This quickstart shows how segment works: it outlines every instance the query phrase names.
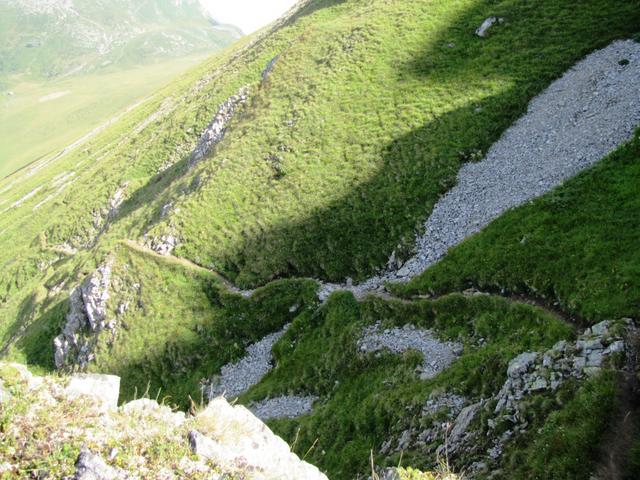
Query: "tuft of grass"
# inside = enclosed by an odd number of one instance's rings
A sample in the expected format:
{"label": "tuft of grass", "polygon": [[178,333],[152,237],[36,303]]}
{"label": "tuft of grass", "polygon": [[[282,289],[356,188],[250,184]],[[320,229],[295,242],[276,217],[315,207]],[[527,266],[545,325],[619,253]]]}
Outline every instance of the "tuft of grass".
{"label": "tuft of grass", "polygon": [[597,439],[601,438],[611,423],[616,411],[617,397],[617,375],[613,372],[605,372],[597,377],[586,381],[577,391],[575,395],[560,409],[551,413],[542,425],[534,426],[527,438],[523,438],[516,444],[511,446],[505,454],[504,466],[505,470],[504,478],[526,478],[543,480],[590,479],[600,448]]}

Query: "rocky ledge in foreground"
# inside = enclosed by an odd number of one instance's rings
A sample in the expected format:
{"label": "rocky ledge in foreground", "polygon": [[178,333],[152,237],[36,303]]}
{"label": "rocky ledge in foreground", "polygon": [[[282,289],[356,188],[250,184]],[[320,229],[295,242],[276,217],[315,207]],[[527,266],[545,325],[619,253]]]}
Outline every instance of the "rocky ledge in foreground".
{"label": "rocky ledge in foreground", "polygon": [[21,478],[35,474],[32,478],[49,478],[109,480],[150,478],[159,479],[291,479],[327,480],[326,476],[315,467],[299,459],[282,439],[272,433],[268,427],[242,406],[232,406],[222,398],[214,399],[208,406],[191,417],[150,399],[139,399],[117,407],[120,379],[116,376],[87,374],[70,377],[36,377],[21,365],[0,363],[0,404],[2,440],[0,444],[0,477]]}

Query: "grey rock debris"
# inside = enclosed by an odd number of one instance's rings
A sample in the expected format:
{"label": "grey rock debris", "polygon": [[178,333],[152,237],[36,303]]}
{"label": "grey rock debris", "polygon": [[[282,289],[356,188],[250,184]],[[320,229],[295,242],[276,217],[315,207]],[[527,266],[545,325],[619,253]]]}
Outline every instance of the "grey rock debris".
{"label": "grey rock debris", "polygon": [[251,404],[250,409],[254,415],[263,420],[278,418],[295,418],[308,413],[312,412],[313,403],[319,398],[314,396],[282,396],[279,397],[267,399]]}
{"label": "grey rock debris", "polygon": [[200,384],[205,398],[210,400],[223,395],[227,398],[232,399],[237,397],[259,382],[272,368],[272,347],[285,333],[290,325],[286,325],[282,330],[268,335],[261,340],[247,347],[245,356],[237,362],[230,363],[222,367],[220,375],[216,376]]}
{"label": "grey rock debris", "polygon": [[358,349],[362,352],[375,352],[385,349],[397,354],[410,350],[416,350],[422,353],[424,357],[424,361],[419,371],[420,379],[429,379],[434,377],[441,371],[447,368],[462,352],[462,345],[455,342],[443,342],[436,338],[432,330],[418,330],[415,326],[408,324],[401,328],[395,328],[382,330],[379,323],[365,329],[362,336],[358,342]]}

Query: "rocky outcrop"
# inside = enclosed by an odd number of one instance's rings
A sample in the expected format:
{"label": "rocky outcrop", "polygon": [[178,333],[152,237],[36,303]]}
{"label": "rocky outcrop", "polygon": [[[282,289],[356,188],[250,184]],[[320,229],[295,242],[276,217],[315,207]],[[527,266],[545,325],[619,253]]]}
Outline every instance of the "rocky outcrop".
{"label": "rocky outcrop", "polygon": [[193,453],[209,459],[222,466],[232,469],[245,468],[253,472],[252,478],[259,479],[304,480],[327,480],[326,476],[315,467],[299,459],[282,439],[276,436],[248,410],[241,406],[231,406],[222,397],[212,401],[205,410],[196,416],[195,421],[206,426],[206,435],[196,428],[189,433],[189,439]]}
{"label": "rocky outcrop", "polygon": [[83,281],[81,285],[75,288],[70,295],[70,307],[62,333],[53,340],[55,365],[59,369],[71,364],[84,367],[94,358],[93,351],[96,336],[105,329],[112,329],[116,326],[107,320],[107,305],[111,281],[112,261],[109,260]]}
{"label": "rocky outcrop", "polygon": [[169,234],[167,235],[145,238],[144,246],[148,248],[157,253],[164,256],[168,256],[172,254],[175,248],[178,246],[179,242],[178,238],[173,235]]}
{"label": "rocky outcrop", "polygon": [[[464,458],[469,473],[483,468],[499,459],[507,443],[526,432],[529,426],[526,411],[528,399],[534,395],[553,394],[564,383],[570,380],[578,382],[596,374],[604,368],[615,367],[611,363],[626,352],[627,340],[637,329],[630,320],[601,322],[585,330],[575,342],[561,341],[548,350],[540,352],[523,352],[512,359],[508,364],[505,383],[498,392],[486,398],[468,399],[451,393],[437,394],[428,400],[422,410],[418,424],[422,426],[409,428],[384,443],[379,451],[384,455],[410,449],[417,449],[454,459]],[[486,450],[479,450],[479,445],[490,445]]]}
{"label": "rocky outcrop", "polygon": [[[0,382],[8,370],[14,386],[7,400],[12,417],[2,435],[10,440],[33,438],[35,429],[39,432],[34,442],[42,441],[49,451],[64,452],[77,448],[76,453],[70,452],[71,457],[50,459],[45,452],[38,462],[44,474],[49,461],[58,468],[65,461],[75,472],[65,480],[104,480],[154,478],[162,479],[185,478],[242,478],[248,480],[287,479],[326,480],[326,476],[315,467],[301,460],[292,452],[287,444],[243,406],[231,406],[224,398],[216,398],[203,410],[191,417],[149,399],[139,399],[117,407],[119,378],[105,375],[75,375],[67,379],[55,377],[35,378],[23,366],[0,364]],[[34,459],[29,452],[23,459],[21,449],[7,459],[0,456],[0,474],[17,474]]]}
{"label": "rocky outcrop", "polygon": [[[93,228],[98,231],[97,237],[106,229],[108,225],[117,215],[121,205],[123,204],[126,198],[126,190],[128,186],[128,181],[119,186],[109,199],[106,206],[93,211]],[[96,239],[92,241],[95,243]]]}
{"label": "rocky outcrop", "polygon": [[92,374],[77,374],[72,377],[64,390],[66,397],[72,400],[81,397],[92,397],[96,405],[100,408],[106,410],[117,408],[119,395],[120,383],[120,378],[112,375]]}
{"label": "rocky outcrop", "polygon": [[237,94],[230,97],[220,105],[218,111],[211,122],[205,129],[200,138],[188,161],[189,169],[194,166],[211,153],[214,147],[223,139],[229,124],[237,110],[241,106],[247,101],[249,92],[247,87],[242,87]]}
{"label": "rocky outcrop", "polygon": [[127,477],[125,473],[106,464],[106,463],[100,456],[93,453],[89,450],[83,447],[76,463],[76,472],[72,480],[107,480],[126,479]]}
{"label": "rocky outcrop", "polygon": [[605,321],[591,327],[582,334],[575,343],[560,341],[552,348],[545,352],[526,352],[519,355],[510,362],[507,372],[507,379],[497,397],[496,414],[513,415],[519,416],[518,403],[526,396],[537,392],[548,391],[555,391],[562,383],[571,378],[580,378],[597,373],[612,355],[619,352],[623,353],[625,349],[625,343],[622,337],[610,332],[611,322]]}

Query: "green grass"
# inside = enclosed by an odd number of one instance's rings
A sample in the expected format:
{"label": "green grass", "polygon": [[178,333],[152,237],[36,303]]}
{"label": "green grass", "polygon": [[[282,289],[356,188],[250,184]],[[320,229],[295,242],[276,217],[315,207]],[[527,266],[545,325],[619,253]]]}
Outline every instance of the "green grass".
{"label": "green grass", "polygon": [[436,294],[461,290],[473,285],[481,288],[526,293],[558,304],[562,309],[594,323],[603,319],[627,317],[637,318],[640,305],[640,252],[637,247],[640,236],[640,197],[637,192],[640,179],[640,137],[637,133],[633,141],[618,150],[601,163],[539,199],[506,213],[481,232],[451,250],[443,260],[407,285],[393,285],[395,292],[407,295],[430,293]]}
{"label": "green grass", "polygon": [[[199,55],[114,72],[70,77],[62,80],[22,82],[11,89],[14,95],[0,97],[0,177],[4,177],[37,159],[54,155],[135,102],[154,92],[173,78],[204,59]],[[49,96],[64,93],[62,97],[54,98]]]}
{"label": "green grass", "polygon": [[[314,12],[271,40],[273,54],[282,54],[268,83],[256,91],[251,105],[213,158],[194,173],[204,179],[197,192],[179,200],[180,211],[153,231],[175,230],[183,239],[177,253],[204,265],[212,265],[243,285],[256,285],[281,276],[317,276],[332,280],[361,279],[383,266],[394,248],[405,256],[416,234],[438,197],[451,187],[461,164],[478,151],[483,152],[525,111],[529,100],[588,52],[636,30],[640,14],[636,2],[568,1],[531,2],[516,0],[492,2],[464,0],[448,1],[404,1],[342,2]],[[472,32],[489,14],[502,16],[509,20],[485,41]],[[278,40],[286,36],[290,40],[284,48]],[[174,189],[174,196],[187,185],[187,181]]]}
{"label": "green grass", "polygon": [[[218,372],[223,365],[242,356],[246,346],[281,328],[299,314],[316,307],[316,283],[304,280],[286,280],[272,283],[248,299],[227,292],[218,278],[210,272],[157,256],[146,254],[122,245],[118,250],[112,274],[118,280],[112,289],[108,307],[110,318],[116,318],[116,311],[121,304],[128,304],[127,312],[118,318],[118,333],[115,341],[108,332],[101,336],[96,349],[96,360],[90,367],[90,371],[111,373],[121,376],[121,402],[140,397],[146,389],[154,396],[158,394],[169,402],[185,408],[189,406],[189,396],[198,402],[201,398],[198,382]],[[63,325],[68,306],[64,303],[49,308],[22,336],[16,347],[25,354],[20,360],[45,370],[53,368],[53,350],[51,339]],[[296,312],[289,312],[296,305]]]}
{"label": "green grass", "polygon": [[607,431],[616,412],[617,400],[617,377],[613,372],[608,372],[586,382],[562,408],[550,414],[542,424],[533,428],[540,428],[536,435],[529,435],[511,446],[505,455],[505,478],[517,478],[541,480],[587,479],[591,477],[594,462],[601,454],[599,442],[593,440],[602,437]]}

